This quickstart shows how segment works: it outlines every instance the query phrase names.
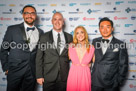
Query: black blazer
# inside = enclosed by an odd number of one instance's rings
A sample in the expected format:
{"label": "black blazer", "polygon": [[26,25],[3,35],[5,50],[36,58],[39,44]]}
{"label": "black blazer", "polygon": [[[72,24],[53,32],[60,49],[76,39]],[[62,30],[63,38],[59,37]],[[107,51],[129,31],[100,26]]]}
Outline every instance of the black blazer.
{"label": "black blazer", "polygon": [[[63,50],[61,54],[62,55],[59,55],[55,46],[53,43],[54,42],[53,37],[52,31],[50,31],[41,36],[39,43],[41,44],[41,48],[38,48],[37,54],[36,57],[36,77],[39,78],[44,78],[45,81],[51,82],[55,81],[58,75],[58,73],[60,73],[61,79],[62,81],[66,81],[67,79],[69,68],[69,61],[70,63],[68,56],[68,49],[66,46]],[[73,41],[72,35],[68,34],[69,33],[64,32],[65,40],[66,40],[66,44],[68,44]],[[54,46],[53,48],[52,46],[53,44]],[[50,46],[48,46],[49,44]]]}
{"label": "black blazer", "polygon": [[[95,49],[95,61],[92,71],[92,85],[95,86],[101,87],[105,88],[116,87],[124,81],[128,71],[128,55],[125,43],[123,43],[123,42],[119,40],[114,37],[113,38],[111,41],[110,45],[105,54],[103,56],[102,50],[100,45],[102,37],[101,39],[101,37],[99,38],[94,39],[92,44],[94,45]],[[115,46],[115,45],[119,45],[120,47]]]}
{"label": "black blazer", "polygon": [[[5,49],[6,48],[1,47],[0,56],[1,61],[2,65],[3,71],[10,70],[8,71],[13,70],[18,70],[23,68],[27,68],[28,64],[30,66],[34,74],[35,72],[35,60],[36,52],[37,48],[35,48],[31,53],[29,50],[29,46],[25,48],[20,47],[22,46],[15,47],[19,44],[24,45],[28,45],[26,41],[27,41],[26,35],[25,32],[24,25],[22,22],[21,24],[13,25],[8,27],[2,43],[2,44],[7,43],[6,46],[9,46],[9,47]],[[44,32],[41,29],[37,28],[39,32],[39,36]],[[10,47],[9,45],[7,44],[10,44]]]}

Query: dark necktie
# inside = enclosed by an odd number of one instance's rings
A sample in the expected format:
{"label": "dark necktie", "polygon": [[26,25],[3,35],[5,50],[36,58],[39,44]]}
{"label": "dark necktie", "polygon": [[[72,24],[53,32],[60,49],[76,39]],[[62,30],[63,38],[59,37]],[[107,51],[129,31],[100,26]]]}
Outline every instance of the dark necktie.
{"label": "dark necktie", "polygon": [[57,46],[57,50],[60,55],[60,44],[61,40],[60,37],[60,33],[58,33]]}
{"label": "dark necktie", "polygon": [[104,44],[106,40],[106,43],[109,43],[109,40],[107,39],[102,39],[102,41]]}
{"label": "dark necktie", "polygon": [[35,27],[30,28],[28,27],[27,26],[27,31],[32,30],[34,31],[35,29]]}

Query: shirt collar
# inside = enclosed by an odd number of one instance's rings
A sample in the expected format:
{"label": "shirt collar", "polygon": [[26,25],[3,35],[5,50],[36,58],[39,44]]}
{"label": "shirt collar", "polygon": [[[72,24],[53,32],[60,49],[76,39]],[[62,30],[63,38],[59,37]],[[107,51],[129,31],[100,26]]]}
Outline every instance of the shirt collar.
{"label": "shirt collar", "polygon": [[53,35],[58,36],[58,34],[59,32],[61,36],[63,33],[62,31],[58,32],[53,29]]}
{"label": "shirt collar", "polygon": [[[31,27],[29,26],[24,22],[24,26],[26,31],[27,27]],[[35,27],[34,25],[30,28]]]}
{"label": "shirt collar", "polygon": [[[112,35],[108,38],[108,39],[110,43],[113,37]],[[103,36],[102,39],[104,39]]]}

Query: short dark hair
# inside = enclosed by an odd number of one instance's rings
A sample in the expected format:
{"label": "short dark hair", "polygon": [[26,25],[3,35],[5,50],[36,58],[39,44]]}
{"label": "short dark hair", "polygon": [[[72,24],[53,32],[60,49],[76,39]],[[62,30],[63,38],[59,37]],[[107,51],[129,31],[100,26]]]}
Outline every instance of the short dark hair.
{"label": "short dark hair", "polygon": [[36,10],[34,6],[30,5],[26,5],[26,7],[25,5],[22,11],[22,15],[23,13],[25,8],[30,7],[34,9],[36,13]]}
{"label": "short dark hair", "polygon": [[101,23],[101,22],[105,21],[109,21],[109,23],[110,21],[112,28],[114,24],[112,23],[114,22],[107,17],[105,17],[101,19],[99,23],[99,28]]}

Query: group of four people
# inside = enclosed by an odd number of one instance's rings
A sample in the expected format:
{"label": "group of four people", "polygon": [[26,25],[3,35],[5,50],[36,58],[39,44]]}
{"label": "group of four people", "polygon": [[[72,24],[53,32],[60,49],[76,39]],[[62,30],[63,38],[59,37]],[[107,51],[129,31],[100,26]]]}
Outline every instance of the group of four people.
{"label": "group of four people", "polygon": [[[93,40],[92,45],[89,43],[87,31],[83,26],[79,26],[75,28],[73,37],[69,34],[65,32],[63,27],[64,23],[63,15],[58,12],[54,13],[52,20],[53,27],[51,31],[45,33],[40,29],[34,25],[36,18],[36,9],[32,6],[28,5],[23,8],[22,13],[24,20],[24,22],[20,24],[11,26],[8,27],[2,43],[2,46],[0,52],[0,57],[2,65],[3,70],[7,76],[7,91],[35,91],[36,82],[43,86],[43,91],[92,91],[119,91],[119,87],[125,79],[127,73],[128,67],[128,56],[126,47],[125,43],[117,39],[113,35],[113,22],[108,18],[102,18],[99,23],[99,29],[102,36]],[[70,67],[70,59],[72,63]],[[91,67],[93,72],[91,74]],[[113,45],[119,45],[118,47]],[[124,44],[125,46],[119,46]],[[92,63],[94,64],[92,68]]]}

